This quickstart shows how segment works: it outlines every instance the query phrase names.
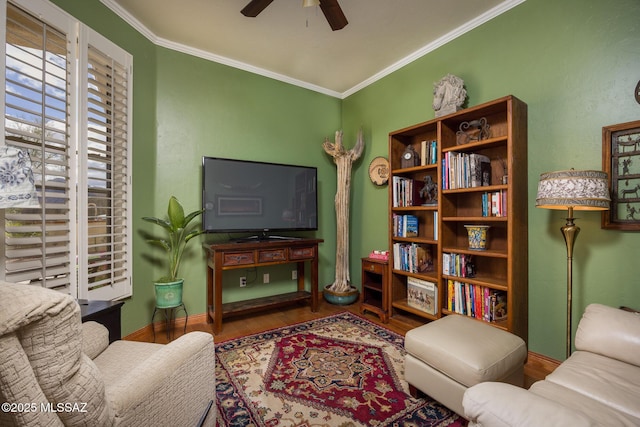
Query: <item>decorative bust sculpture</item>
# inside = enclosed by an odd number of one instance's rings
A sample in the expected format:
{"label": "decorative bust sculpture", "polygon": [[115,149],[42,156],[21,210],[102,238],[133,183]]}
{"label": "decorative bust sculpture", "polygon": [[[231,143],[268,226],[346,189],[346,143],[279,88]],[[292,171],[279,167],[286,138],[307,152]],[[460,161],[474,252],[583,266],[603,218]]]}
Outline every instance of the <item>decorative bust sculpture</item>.
{"label": "decorative bust sculpture", "polygon": [[435,117],[439,117],[445,115],[458,111],[465,101],[467,93],[464,87],[464,81],[460,78],[451,74],[448,74],[438,82],[434,84],[434,95],[433,106],[435,113]]}

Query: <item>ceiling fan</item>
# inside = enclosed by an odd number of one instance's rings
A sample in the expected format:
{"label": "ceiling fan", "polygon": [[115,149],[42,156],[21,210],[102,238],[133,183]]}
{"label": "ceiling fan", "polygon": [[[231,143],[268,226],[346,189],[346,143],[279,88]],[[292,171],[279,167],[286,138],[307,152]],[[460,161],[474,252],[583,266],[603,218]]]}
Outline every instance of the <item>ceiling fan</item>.
{"label": "ceiling fan", "polygon": [[[345,27],[348,23],[348,22],[337,0],[319,0],[319,4],[321,9],[333,31],[339,30]],[[244,16],[251,17],[255,17],[263,11],[274,0],[252,0],[240,11]]]}

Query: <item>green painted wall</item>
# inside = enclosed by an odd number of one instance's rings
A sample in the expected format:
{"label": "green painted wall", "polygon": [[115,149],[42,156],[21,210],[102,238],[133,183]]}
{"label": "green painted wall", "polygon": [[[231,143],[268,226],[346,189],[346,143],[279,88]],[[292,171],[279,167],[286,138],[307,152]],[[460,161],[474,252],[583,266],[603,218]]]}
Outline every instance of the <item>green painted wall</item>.
{"label": "green painted wall", "polygon": [[[333,257],[336,242],[327,234],[335,232],[335,220],[333,212],[333,195],[335,191],[335,168],[332,161],[322,150],[321,142],[340,127],[341,101],[337,99],[198,58],[161,48],[157,53],[157,148],[154,165],[148,172],[155,175],[156,190],[155,212],[164,212],[169,195],[174,193],[189,210],[198,209],[201,203],[201,165],[202,155],[314,166],[318,168],[319,232],[307,235],[326,239],[320,246],[320,265],[319,278],[321,285],[332,281]],[[292,264],[287,266],[225,272],[223,302],[227,302],[296,290],[296,281],[291,279],[291,272],[296,266]],[[193,245],[190,256],[180,271],[185,278],[185,301],[191,313],[203,313],[205,309],[206,287],[204,251],[197,245]],[[203,242],[228,241],[228,234],[213,234],[202,237]],[[247,276],[249,285],[245,290],[239,287],[240,275]],[[270,283],[263,286],[261,277],[267,271],[270,275]],[[149,299],[149,307],[154,303]]]}
{"label": "green painted wall", "polygon": [[[333,133],[341,126],[341,100],[328,96],[156,46],[134,30],[96,0],[81,2],[70,0],[55,0],[54,3],[134,55],[133,240],[133,295],[122,308],[123,335],[129,334],[149,324],[154,305],[152,280],[164,274],[164,268],[154,263],[153,258],[163,254],[149,246],[142,237],[142,231],[154,232],[154,226],[140,220],[142,216],[164,216],[170,194],[176,195],[188,211],[198,209],[200,205],[201,160],[203,155],[308,165],[318,167],[319,231],[307,236],[326,239],[320,246],[319,282],[321,286],[333,280],[335,249],[335,217],[333,205],[336,183],[335,165],[320,147],[325,137],[333,138]],[[252,271],[238,270],[225,274],[225,302],[293,290],[296,282],[291,279],[292,265]],[[227,235],[210,235],[193,242],[181,268],[186,283],[184,300],[190,314],[204,313],[206,302],[206,267],[202,242],[228,239]],[[249,278],[249,286],[245,289],[239,289],[238,278],[241,274]],[[270,284],[264,287],[261,283],[262,272],[270,272]]]}
{"label": "green painted wall", "polygon": [[[639,119],[640,107],[633,98],[633,90],[640,77],[640,3],[635,0],[608,2],[597,0],[527,0],[526,2],[344,100],[343,105],[343,127],[350,132],[362,125],[366,131],[368,145],[363,164],[367,165],[376,155],[387,155],[388,132],[433,118],[431,103],[433,83],[449,72],[464,79],[469,96],[469,106],[510,94],[517,96],[528,104],[529,120],[528,170],[529,174],[529,349],[557,359],[564,359],[566,289],[566,249],[559,229],[564,223],[565,213],[534,208],[539,173],[553,170],[601,168],[601,127]],[[640,287],[634,265],[640,252],[640,235],[636,233],[601,230],[599,213],[579,212],[577,222],[582,231],[577,241],[574,256],[574,328],[585,306],[592,302],[640,307]],[[355,182],[364,190],[354,195],[353,217],[354,253],[352,269],[357,269],[357,256],[387,245],[385,217],[386,192],[367,182],[366,167],[356,170]]]}
{"label": "green painted wall", "polygon": [[[153,252],[139,236],[140,229],[152,230],[138,218],[164,212],[169,194],[176,194],[189,210],[199,206],[200,156],[207,155],[305,164],[319,167],[320,231],[315,235],[326,240],[321,246],[320,284],[333,281],[335,242],[335,218],[332,201],[335,191],[335,166],[321,148],[322,139],[343,127],[348,148],[354,144],[358,127],[364,130],[366,147],[363,156],[354,166],[351,220],[351,277],[356,285],[360,280],[360,258],[387,245],[387,187],[375,187],[367,178],[367,165],[377,155],[387,155],[388,132],[433,118],[431,85],[449,72],[464,78],[471,106],[511,93],[529,104],[529,181],[530,349],[557,359],[564,359],[565,247],[558,228],[564,223],[562,212],[535,209],[534,202],[538,176],[542,172],[567,168],[601,168],[601,126],[639,119],[640,107],[633,99],[633,90],[640,76],[640,32],[636,31],[640,15],[640,4],[635,0],[605,2],[598,0],[529,0],[342,101],[316,93],[152,45],[96,1],[53,0],[57,4],[132,53],[135,65],[134,156],[134,294],[124,307],[124,335],[148,325],[153,303],[150,281],[161,272],[146,259]],[[574,255],[574,325],[586,304],[593,302],[640,307],[640,291],[632,264],[640,248],[640,236],[636,233],[601,230],[599,213],[580,213],[578,222],[582,229]],[[205,271],[203,255],[195,243],[183,269],[187,284],[185,299],[191,314],[204,313]],[[266,288],[258,285],[242,291],[236,286],[238,272],[225,277],[229,301],[259,294]],[[291,286],[289,268],[270,270],[275,289]]]}

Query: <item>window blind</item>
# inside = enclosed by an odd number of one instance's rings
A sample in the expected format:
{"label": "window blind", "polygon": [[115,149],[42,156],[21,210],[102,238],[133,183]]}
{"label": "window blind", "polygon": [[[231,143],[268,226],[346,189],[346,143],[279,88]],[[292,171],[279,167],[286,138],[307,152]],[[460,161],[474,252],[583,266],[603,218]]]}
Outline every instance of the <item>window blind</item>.
{"label": "window blind", "polygon": [[52,27],[13,5],[8,3],[6,21],[5,70],[5,144],[20,148],[28,152],[31,158],[33,174],[40,203],[40,208],[12,208],[4,210],[4,280],[37,284],[70,292],[74,277],[71,261],[71,207],[72,199],[71,194],[69,160],[71,155],[68,136],[69,96],[68,86],[69,64],[66,34]]}
{"label": "window blind", "polygon": [[109,52],[101,47],[109,47],[110,43],[97,34],[87,31],[88,43],[81,62],[85,70],[85,90],[83,94],[87,104],[83,120],[84,125],[80,142],[79,157],[80,178],[84,184],[79,200],[84,209],[81,222],[86,226],[84,235],[86,245],[80,253],[84,259],[82,264],[86,267],[79,274],[80,283],[87,283],[88,298],[97,299],[115,295],[121,296],[130,295],[129,259],[130,247],[130,213],[128,208],[130,195],[129,134],[130,56],[116,52]]}
{"label": "window blind", "polygon": [[44,286],[69,293],[79,298],[110,300],[131,295],[131,166],[132,56],[108,40],[46,1],[31,0],[12,3],[0,0],[0,4],[6,12],[4,97],[0,98],[5,112],[4,144],[25,150],[30,156],[40,207],[0,209],[0,226],[3,232],[0,274],[4,280]]}

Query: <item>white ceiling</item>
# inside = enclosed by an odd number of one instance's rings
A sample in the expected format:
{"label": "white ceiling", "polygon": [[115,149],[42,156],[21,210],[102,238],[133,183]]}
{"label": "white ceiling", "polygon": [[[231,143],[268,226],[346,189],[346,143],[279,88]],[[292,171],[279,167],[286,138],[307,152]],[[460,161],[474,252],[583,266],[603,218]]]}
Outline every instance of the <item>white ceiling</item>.
{"label": "white ceiling", "polygon": [[302,0],[275,0],[256,18],[245,17],[239,12],[250,0],[100,0],[108,7],[156,44],[328,94],[343,98],[517,5],[526,0],[340,0],[340,5],[349,23],[344,29],[332,31],[319,7],[302,8]]}

